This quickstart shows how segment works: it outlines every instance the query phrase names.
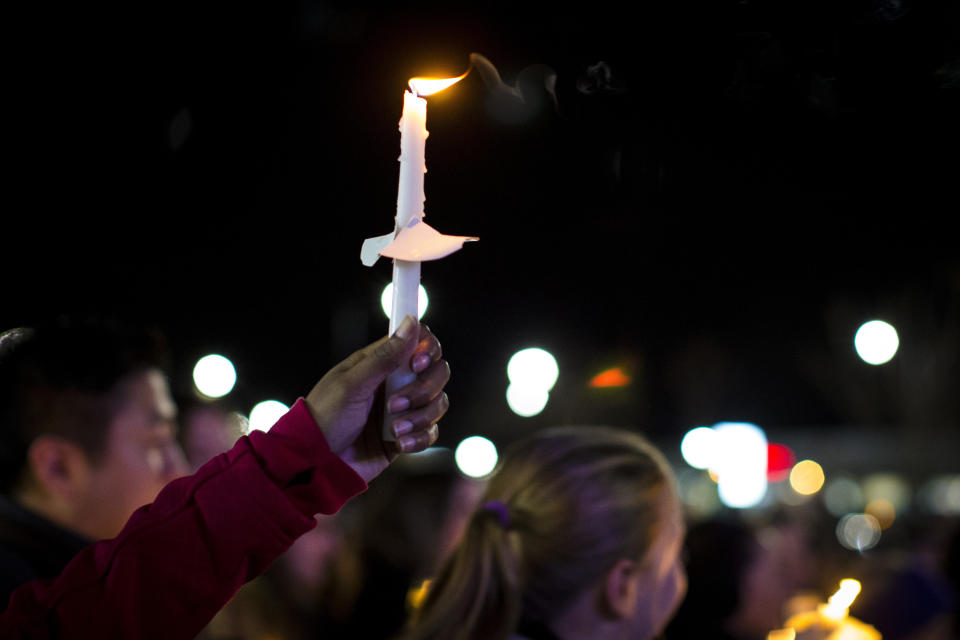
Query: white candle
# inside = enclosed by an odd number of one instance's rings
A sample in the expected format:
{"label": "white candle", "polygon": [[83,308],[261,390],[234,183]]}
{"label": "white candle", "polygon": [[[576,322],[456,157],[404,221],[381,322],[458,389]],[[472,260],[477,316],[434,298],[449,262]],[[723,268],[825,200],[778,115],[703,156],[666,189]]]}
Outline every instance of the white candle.
{"label": "white candle", "polygon": [[[426,101],[422,96],[437,92],[461,80],[465,75],[456,78],[442,79],[414,78],[410,80],[410,90],[404,92],[403,110],[399,126],[401,137],[400,167],[395,234],[406,228],[411,222],[422,220],[424,214],[423,205],[425,200],[424,176],[426,172],[425,151],[426,140],[429,134],[426,128]],[[420,262],[394,259],[393,272],[393,292],[389,328],[389,334],[393,334],[406,315],[418,316],[418,292],[420,281]],[[415,379],[415,375],[409,368],[409,363],[405,363],[399,369],[389,376],[386,382],[386,398]],[[392,430],[392,424],[388,415],[384,422],[384,440],[395,440]]]}
{"label": "white candle", "polygon": [[[425,146],[428,133],[426,126],[426,100],[409,91],[405,91],[403,109],[400,125],[401,138],[400,169],[395,233],[408,226],[411,221],[423,219],[425,160]],[[420,263],[394,259],[393,272],[393,297],[391,309],[389,332],[393,333],[407,314],[418,316],[418,290],[420,275]]]}
{"label": "white candle", "polygon": [[[400,170],[395,232],[399,232],[413,220],[418,220],[423,218],[425,159],[425,146],[428,133],[426,126],[426,100],[409,91],[405,91],[402,116],[399,125],[401,136]],[[418,290],[420,282],[421,262],[393,259],[393,291],[389,327],[389,335],[393,334],[406,315],[418,316]],[[404,363],[400,368],[389,376],[386,383],[386,399],[396,391],[414,380],[415,375],[409,368],[409,363]],[[395,440],[392,430],[392,422],[384,420],[384,440]]]}

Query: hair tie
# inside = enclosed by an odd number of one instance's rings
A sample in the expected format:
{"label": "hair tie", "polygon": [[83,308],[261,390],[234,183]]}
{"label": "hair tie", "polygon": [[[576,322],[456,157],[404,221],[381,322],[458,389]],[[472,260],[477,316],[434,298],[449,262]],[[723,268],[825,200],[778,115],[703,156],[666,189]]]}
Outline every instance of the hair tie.
{"label": "hair tie", "polygon": [[496,500],[491,500],[484,503],[482,507],[483,510],[491,512],[495,514],[500,525],[505,530],[509,529],[510,523],[508,508],[503,502]]}

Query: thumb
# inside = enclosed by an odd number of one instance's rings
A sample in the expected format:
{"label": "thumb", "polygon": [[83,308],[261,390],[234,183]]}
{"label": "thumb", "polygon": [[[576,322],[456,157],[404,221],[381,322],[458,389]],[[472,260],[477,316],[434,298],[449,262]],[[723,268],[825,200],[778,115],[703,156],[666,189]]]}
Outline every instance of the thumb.
{"label": "thumb", "polygon": [[407,315],[392,336],[385,337],[356,352],[343,363],[344,377],[349,385],[371,390],[376,388],[391,373],[409,359],[417,345],[419,333],[417,320],[411,315]]}

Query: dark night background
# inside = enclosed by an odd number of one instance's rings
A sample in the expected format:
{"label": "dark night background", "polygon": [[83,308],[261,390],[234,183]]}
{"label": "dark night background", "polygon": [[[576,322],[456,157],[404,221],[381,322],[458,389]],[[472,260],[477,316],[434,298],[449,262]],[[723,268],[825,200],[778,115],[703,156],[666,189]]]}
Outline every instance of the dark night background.
{"label": "dark night background", "polygon": [[[960,131],[960,9],[956,2],[903,0],[620,3],[463,5],[418,3],[386,10],[358,2],[190,3],[179,1],[115,7],[33,5],[6,12],[16,45],[8,66],[1,328],[26,324],[67,310],[117,313],[159,324],[176,350],[180,391],[195,357],[214,350],[233,358],[241,379],[232,399],[242,411],[266,396],[292,403],[333,363],[387,330],[378,295],[391,275],[385,260],[368,270],[358,261],[362,239],[387,232],[394,222],[402,92],[409,76],[461,74],[473,50],[489,57],[509,84],[533,64],[555,70],[557,110],[532,85],[525,105],[497,108],[477,74],[429,101],[426,220],[445,233],[480,236],[482,241],[422,270],[432,301],[425,319],[443,341],[454,374],[441,445],[478,432],[503,442],[553,422],[598,422],[637,426],[675,450],[685,429],[722,420],[750,420],[793,442],[800,456],[830,456],[834,434],[863,433],[863,452],[848,455],[868,469],[889,465],[954,471],[960,408],[960,262],[956,229]],[[562,373],[545,412],[529,420],[512,415],[503,400],[507,357],[526,345],[546,347],[557,356]],[[851,341],[859,323],[884,318],[900,330],[901,352],[885,367],[870,367],[856,358]],[[619,364],[634,376],[627,390],[590,390],[586,383],[598,371]]]}

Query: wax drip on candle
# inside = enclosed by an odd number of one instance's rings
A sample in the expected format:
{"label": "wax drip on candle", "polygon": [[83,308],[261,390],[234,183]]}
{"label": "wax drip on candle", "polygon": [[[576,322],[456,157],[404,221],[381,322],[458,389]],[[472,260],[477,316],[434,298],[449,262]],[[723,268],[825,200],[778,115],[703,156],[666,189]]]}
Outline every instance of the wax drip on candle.
{"label": "wax drip on candle", "polygon": [[[425,129],[426,101],[421,97],[436,93],[451,86],[464,79],[471,72],[469,67],[465,73],[453,78],[437,78],[415,77],[408,81],[410,91],[404,93],[404,115],[410,106],[410,117],[420,117],[419,130],[411,127],[408,139],[401,136],[401,164],[406,162],[419,167],[421,176],[416,178],[416,185],[408,184],[401,178],[401,193],[398,197],[398,214],[394,230],[384,235],[366,239],[361,249],[361,261],[366,266],[373,266],[381,256],[416,262],[439,259],[459,250],[465,242],[479,240],[471,236],[455,236],[442,234],[422,221],[423,214],[422,205],[424,198],[422,183],[422,172],[426,171],[424,152],[424,144],[429,134]],[[403,132],[403,119],[401,119],[401,132]],[[406,144],[412,147],[405,151]],[[417,201],[406,201],[413,197]]]}

